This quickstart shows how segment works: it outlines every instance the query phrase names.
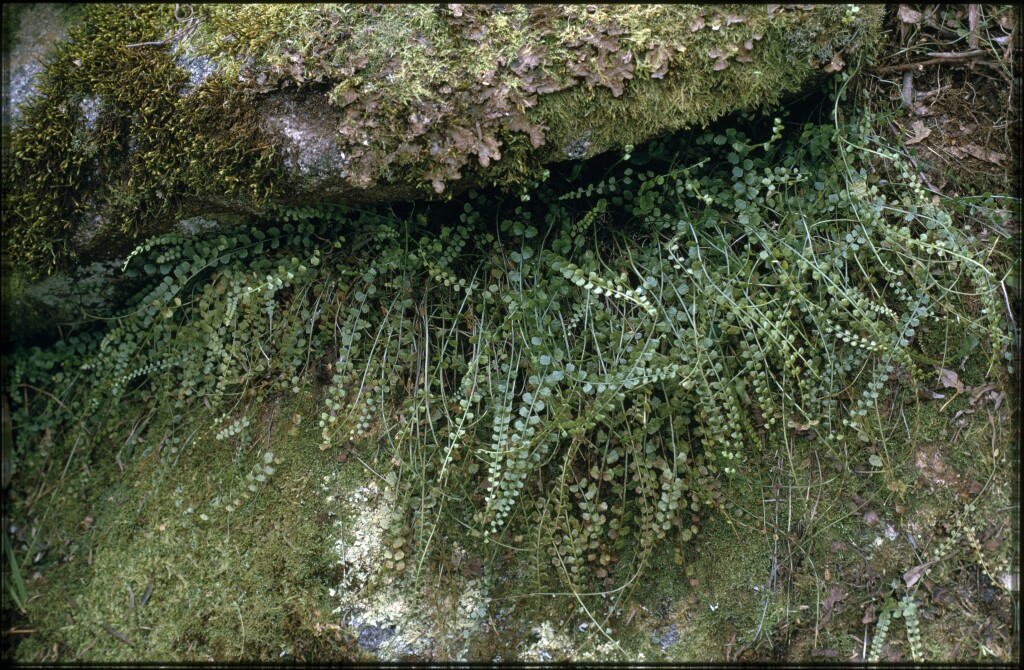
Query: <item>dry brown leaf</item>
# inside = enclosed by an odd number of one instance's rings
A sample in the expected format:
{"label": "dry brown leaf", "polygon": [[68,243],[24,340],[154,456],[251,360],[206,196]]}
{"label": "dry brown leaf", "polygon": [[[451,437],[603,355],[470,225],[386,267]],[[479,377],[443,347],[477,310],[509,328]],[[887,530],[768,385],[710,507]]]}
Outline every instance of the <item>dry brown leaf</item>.
{"label": "dry brown leaf", "polygon": [[912,24],[919,24],[922,20],[922,14],[906,5],[900,5],[898,11],[898,16],[903,23]]}
{"label": "dry brown leaf", "polygon": [[958,374],[956,372],[940,367],[938,369],[940,382],[944,388],[953,388],[958,392],[963,392],[965,388],[963,384],[959,380]]}
{"label": "dry brown leaf", "polygon": [[1001,164],[1005,162],[1008,157],[1004,154],[983,148],[973,143],[971,143],[962,148],[969,154],[977,159],[996,164]]}
{"label": "dry brown leaf", "polygon": [[992,384],[987,384],[977,388],[971,389],[971,397],[969,404],[972,406],[976,405],[986,393],[993,392],[996,387]]}
{"label": "dry brown leaf", "polygon": [[833,586],[824,600],[823,605],[821,621],[822,625],[826,624],[830,618],[836,605],[846,599],[849,594],[844,592],[837,586]]}
{"label": "dry brown leaf", "polygon": [[912,129],[915,135],[910,139],[904,143],[908,146],[913,145],[920,142],[928,137],[931,133],[931,129],[925,126],[922,120],[915,120],[912,125]]}
{"label": "dry brown leaf", "polygon": [[957,158],[961,158],[968,156],[987,162],[999,165],[1003,164],[1007,159],[1007,155],[994,151],[988,150],[973,143],[970,143],[963,147],[958,147],[954,146],[948,147],[947,152]]}
{"label": "dry brown leaf", "polygon": [[824,72],[828,73],[832,73],[840,71],[845,66],[845,62],[841,58],[840,54],[836,53],[833,57],[830,63],[824,68]]}
{"label": "dry brown leaf", "polygon": [[934,560],[915,567],[904,573],[903,578],[908,588],[913,587],[934,563]]}

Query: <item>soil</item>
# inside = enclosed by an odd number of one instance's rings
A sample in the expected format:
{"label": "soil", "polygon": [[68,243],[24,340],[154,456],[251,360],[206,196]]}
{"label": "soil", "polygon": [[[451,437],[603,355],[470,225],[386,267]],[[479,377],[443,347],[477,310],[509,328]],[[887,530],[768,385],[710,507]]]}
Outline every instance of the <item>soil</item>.
{"label": "soil", "polygon": [[[882,109],[899,109],[902,113],[891,128],[915,153],[928,184],[933,190],[949,196],[988,193],[1014,194],[1019,187],[1021,127],[1019,74],[1020,42],[1019,14],[1008,6],[974,5],[987,27],[978,27],[979,49],[970,48],[970,5],[919,5],[916,10],[893,5],[887,14],[885,28],[890,40],[869,70],[868,88],[875,105]],[[936,57],[936,53],[950,55],[986,52],[967,59]],[[965,28],[969,31],[967,37],[958,36]]]}

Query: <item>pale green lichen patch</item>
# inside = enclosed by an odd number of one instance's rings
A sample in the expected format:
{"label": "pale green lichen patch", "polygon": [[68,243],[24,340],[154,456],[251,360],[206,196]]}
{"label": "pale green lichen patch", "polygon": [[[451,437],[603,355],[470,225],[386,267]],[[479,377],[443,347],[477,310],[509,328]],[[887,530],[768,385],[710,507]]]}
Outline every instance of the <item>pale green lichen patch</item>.
{"label": "pale green lichen patch", "polygon": [[[357,635],[358,644],[381,660],[390,661],[430,655],[465,661],[470,638],[480,630],[488,610],[487,588],[480,579],[457,579],[448,590],[426,578],[417,580],[415,558],[400,531],[406,511],[401,509],[393,485],[386,482],[373,481],[356,489],[338,492],[335,478],[327,477],[323,489],[337,491],[331,497],[346,508],[335,526],[337,531],[334,552],[342,580],[329,592],[337,605],[331,612]],[[431,563],[428,568],[432,573],[435,566]]]}

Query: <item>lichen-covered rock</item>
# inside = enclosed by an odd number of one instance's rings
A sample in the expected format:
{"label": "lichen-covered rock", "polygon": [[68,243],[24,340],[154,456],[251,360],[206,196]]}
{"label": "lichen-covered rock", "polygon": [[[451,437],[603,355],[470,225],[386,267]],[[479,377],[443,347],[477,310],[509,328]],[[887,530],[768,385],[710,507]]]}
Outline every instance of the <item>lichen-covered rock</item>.
{"label": "lichen-covered rock", "polygon": [[[21,105],[35,93],[35,82],[44,69],[44,63],[53,46],[65,38],[69,23],[68,13],[58,5],[41,3],[27,6],[21,9],[9,5],[4,7],[4,39],[6,80],[3,95],[2,121],[5,128],[19,115]],[[21,45],[19,49],[7,53],[16,32],[19,36]]]}
{"label": "lichen-covered rock", "polygon": [[[853,54],[874,48],[882,10],[876,7],[789,5],[300,5],[89,5],[35,79],[35,92],[17,107],[5,154],[4,211],[9,256],[34,271],[49,271],[73,261],[125,252],[139,235],[164,230],[182,215],[257,212],[271,202],[404,200],[448,194],[472,184],[498,184],[511,190],[531,183],[545,162],[582,159],[685,127],[704,124],[732,111],[773,104],[816,74],[839,71]],[[27,27],[14,50],[33,48]]]}

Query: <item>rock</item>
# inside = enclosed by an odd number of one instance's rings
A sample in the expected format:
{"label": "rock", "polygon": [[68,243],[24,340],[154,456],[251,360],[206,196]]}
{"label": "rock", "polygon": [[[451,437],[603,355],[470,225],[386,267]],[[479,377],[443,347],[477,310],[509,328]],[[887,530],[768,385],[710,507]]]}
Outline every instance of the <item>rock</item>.
{"label": "rock", "polygon": [[[683,128],[706,124],[730,112],[770,105],[874,44],[878,37],[882,8],[747,6],[653,5],[97,5],[80,9],[82,17],[52,49],[41,73],[23,65],[6,93],[14,102],[4,181],[4,216],[9,233],[6,260],[37,274],[126,253],[140,238],[167,230],[182,216],[259,213],[274,203],[376,202],[447,196],[473,185],[498,185],[511,192],[527,189],[548,162],[587,158]],[[23,20],[10,62],[29,63],[30,55],[62,35]]]}
{"label": "rock", "polygon": [[677,624],[671,624],[669,626],[655,630],[652,634],[651,638],[653,643],[658,644],[662,650],[666,650],[672,645],[679,641],[680,638]]}
{"label": "rock", "polygon": [[4,22],[16,27],[9,36],[12,44],[7,44],[9,27],[5,24],[5,40],[4,49],[5,69],[9,76],[3,91],[3,127],[7,127],[20,116],[20,107],[36,93],[37,79],[44,69],[44,65],[54,46],[65,38],[71,19],[67,11],[57,4],[41,3],[4,7]]}
{"label": "rock", "polygon": [[376,651],[386,642],[395,636],[395,631],[393,627],[384,628],[376,626],[367,626],[360,629],[357,642],[360,647],[368,651]]}

